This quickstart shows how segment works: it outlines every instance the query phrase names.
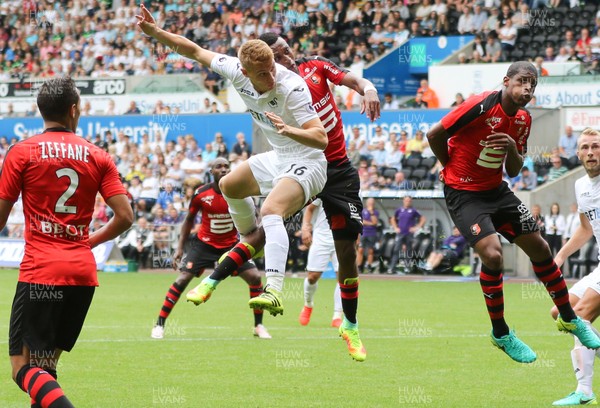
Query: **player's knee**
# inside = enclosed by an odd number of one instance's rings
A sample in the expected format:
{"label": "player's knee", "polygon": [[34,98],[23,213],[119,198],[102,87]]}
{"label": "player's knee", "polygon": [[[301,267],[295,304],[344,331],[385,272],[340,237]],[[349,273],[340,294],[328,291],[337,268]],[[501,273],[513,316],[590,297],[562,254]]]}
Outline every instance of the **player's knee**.
{"label": "player's knee", "polygon": [[318,282],[319,279],[321,275],[321,273],[309,272],[307,276],[307,281],[308,279],[309,284],[313,285]]}
{"label": "player's knee", "polygon": [[482,263],[489,268],[493,270],[498,270],[503,268],[503,255],[501,249],[492,248],[488,248],[483,254],[480,254],[480,258],[482,259]]}
{"label": "player's knee", "polygon": [[[176,284],[187,286],[189,283],[193,278],[193,274],[186,272],[181,272],[176,280]],[[203,271],[203,270],[199,273],[200,276]]]}
{"label": "player's knee", "polygon": [[585,320],[592,322],[598,317],[598,313],[597,308],[590,304],[580,301],[573,307],[573,309],[577,316],[578,316]]}
{"label": "player's knee", "polygon": [[242,199],[246,197],[240,194],[241,189],[237,188],[233,180],[225,175],[219,182],[219,187],[223,195],[230,198],[237,199]]}

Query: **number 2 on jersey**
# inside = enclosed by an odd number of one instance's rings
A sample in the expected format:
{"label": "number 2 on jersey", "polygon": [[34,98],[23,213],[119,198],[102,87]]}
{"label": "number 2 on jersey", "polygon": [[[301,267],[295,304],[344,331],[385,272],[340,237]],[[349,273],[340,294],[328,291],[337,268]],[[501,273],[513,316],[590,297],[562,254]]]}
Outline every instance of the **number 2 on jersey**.
{"label": "number 2 on jersey", "polygon": [[60,196],[56,203],[54,212],[58,213],[76,214],[77,210],[77,206],[69,206],[65,205],[66,201],[70,199],[76,191],[79,183],[79,177],[76,171],[70,168],[63,168],[56,171],[56,174],[59,179],[63,177],[68,177],[70,181],[69,185],[65,192]]}

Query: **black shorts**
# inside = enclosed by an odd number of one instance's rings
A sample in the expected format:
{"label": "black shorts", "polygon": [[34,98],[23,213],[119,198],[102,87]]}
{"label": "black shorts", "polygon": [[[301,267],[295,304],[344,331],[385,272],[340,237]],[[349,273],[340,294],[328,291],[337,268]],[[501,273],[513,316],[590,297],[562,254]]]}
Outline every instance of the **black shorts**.
{"label": "black shorts", "polygon": [[497,189],[482,191],[473,191],[457,190],[448,186],[444,186],[445,199],[451,218],[461,233],[467,240],[471,246],[483,238],[497,232],[504,236],[511,244],[516,237],[538,231],[538,227],[529,210],[516,196],[504,181]]}
{"label": "black shorts", "polygon": [[321,193],[316,196],[322,200],[324,210],[331,228],[334,240],[356,240],[362,232],[362,217],[361,217],[363,206],[359,195],[360,189],[360,181],[357,170],[353,167],[349,161],[341,163],[339,161],[328,163],[327,174],[327,181]]}
{"label": "black shorts", "polygon": [[33,355],[49,357],[55,349],[60,349],[68,352],[73,348],[80,333],[96,288],[92,286],[64,286],[18,282],[11,312],[9,332],[9,355],[22,355],[23,345],[27,345]]}
{"label": "black shorts", "polygon": [[[230,250],[232,248],[216,248],[201,241],[196,234],[189,241],[188,251],[181,262],[179,270],[183,272],[186,272],[198,277],[203,273],[206,268],[214,268],[217,262],[223,254]],[[251,260],[243,264],[233,275],[235,276],[245,271],[256,267],[253,261]]]}

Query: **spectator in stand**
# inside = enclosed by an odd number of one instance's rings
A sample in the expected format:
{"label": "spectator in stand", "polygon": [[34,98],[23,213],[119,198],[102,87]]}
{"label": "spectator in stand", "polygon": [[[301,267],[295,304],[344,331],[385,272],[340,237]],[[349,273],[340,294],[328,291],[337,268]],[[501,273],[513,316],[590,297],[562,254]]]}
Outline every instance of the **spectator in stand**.
{"label": "spectator in stand", "polygon": [[575,48],[571,48],[570,50],[569,48],[569,57],[567,61],[580,62],[582,62],[582,58],[579,57]]}
{"label": "spectator in stand", "polygon": [[396,47],[400,45],[410,38],[410,31],[406,28],[406,24],[404,20],[400,20],[399,22],[398,20],[398,26],[394,40],[393,46]]}
{"label": "spectator in stand", "polygon": [[378,144],[381,142],[385,142],[389,139],[389,135],[385,132],[383,130],[381,126],[377,125],[375,129],[375,133],[372,137],[369,144],[369,150],[374,150],[378,148]]}
{"label": "spectator in stand", "polygon": [[558,154],[553,154],[550,159],[552,166],[549,171],[544,177],[544,181],[554,181],[561,177],[568,172],[567,167],[563,166],[561,158]]}
{"label": "spectator in stand", "polygon": [[420,25],[418,21],[412,21],[410,27],[409,39],[423,36],[423,34]]}
{"label": "spectator in stand", "polygon": [[422,79],[420,83],[420,87],[417,91],[417,93],[421,92],[423,94],[422,99],[426,103],[428,108],[439,108],[439,101],[437,95],[434,90],[430,89],[427,79]]}
{"label": "spectator in stand", "polygon": [[421,21],[420,25],[424,35],[433,36],[438,35],[440,29],[438,17],[436,11],[431,11],[429,15]]}
{"label": "spectator in stand", "polygon": [[455,96],[455,100],[451,105],[451,107],[456,107],[462,104],[465,100],[463,95],[461,94],[463,93],[457,93]]}
{"label": "spectator in stand", "polygon": [[130,229],[125,238],[119,242],[118,246],[122,251],[124,258],[134,260],[139,263],[142,268],[147,268],[147,261],[151,251],[154,240],[153,232],[148,224],[148,220],[144,217],[137,218],[137,223],[134,227]]}
{"label": "spectator in stand", "polygon": [[207,143],[203,152],[201,153],[202,159],[205,163],[209,163],[213,161],[217,156],[217,152],[213,150],[213,146],[212,143]]}
{"label": "spectator in stand", "polygon": [[489,35],[491,32],[498,33],[500,25],[499,14],[499,7],[493,7],[490,11],[490,15],[487,20],[482,30],[485,35]]}
{"label": "spectator in stand", "polygon": [[381,24],[377,24],[369,37],[368,42],[371,47],[372,48],[376,49],[379,45],[385,41],[386,41],[386,35],[382,28]]}
{"label": "spectator in stand", "polygon": [[568,49],[565,47],[560,47],[558,55],[556,55],[553,62],[560,62],[558,63],[566,62],[569,60],[569,56]]}
{"label": "spectator in stand", "polygon": [[473,51],[477,51],[482,57],[482,58],[486,56],[486,49],[487,43],[483,43],[482,35],[478,33],[478,34],[475,35],[474,42],[472,49]]}
{"label": "spectator in stand", "polygon": [[519,4],[519,8],[513,15],[512,19],[514,26],[517,30],[522,29],[529,29],[530,19],[531,17],[531,13],[529,9],[529,5],[524,2]]}
{"label": "spectator in stand", "polygon": [[175,196],[181,195],[175,191],[171,183],[167,182],[164,187],[164,189],[160,192],[156,203],[161,208],[166,210],[169,204],[173,204],[176,200],[175,201]]}
{"label": "spectator in stand", "polygon": [[574,32],[572,30],[568,29],[564,34],[564,38],[560,46],[566,48],[568,52],[571,49],[575,49],[577,46],[577,41],[574,36]]}
{"label": "spectator in stand", "polygon": [[385,141],[379,141],[377,144],[375,149],[371,151],[372,159],[372,163],[376,165],[379,168],[385,167],[387,160],[387,152],[385,148]]}
{"label": "spectator in stand", "polygon": [[236,139],[237,141],[235,145],[233,146],[232,151],[233,152],[240,156],[245,152],[246,153],[248,157],[252,155],[252,149],[250,145],[246,142],[244,133],[240,132],[236,134]]}
{"label": "spectator in stand", "polygon": [[540,231],[541,236],[545,239],[546,235],[546,230],[545,217],[542,215],[541,206],[537,204],[533,204],[531,208],[531,213],[532,217],[535,221]]}
{"label": "spectator in stand", "polygon": [[598,55],[592,52],[591,46],[587,46],[585,50],[585,54],[582,58],[583,68],[584,68],[583,72],[587,74],[594,74],[598,73]]}
{"label": "spectator in stand", "polygon": [[411,189],[411,183],[407,180],[406,180],[404,172],[400,171],[399,171],[394,175],[394,179],[389,188],[393,190],[407,190]]}
{"label": "spectator in stand", "polygon": [[399,109],[399,105],[398,103],[393,97],[391,93],[386,93],[384,96],[384,103],[382,106],[382,110],[395,110]]}
{"label": "spectator in stand", "polygon": [[202,153],[198,153],[195,159],[190,159],[186,157],[181,163],[181,169],[184,170],[185,175],[184,184],[183,182],[184,187],[190,187],[195,188],[199,185],[204,183],[205,172],[207,167],[206,163],[202,159]]}
{"label": "spectator in stand", "polygon": [[526,166],[522,168],[518,181],[514,182],[512,190],[515,191],[530,191],[536,188],[538,183],[537,177],[537,173],[533,171],[530,171],[529,167]]}
{"label": "spectator in stand", "polygon": [[475,31],[475,27],[473,22],[473,18],[470,7],[466,5],[462,7],[462,13],[458,21],[457,31],[461,34],[470,34]]}
{"label": "spectator in stand", "polygon": [[172,162],[166,173],[164,183],[167,184],[167,183],[172,185],[174,190],[181,191],[183,184],[184,179],[185,181],[185,172],[180,165],[183,158],[175,157]]}
{"label": "spectator in stand", "polygon": [[141,112],[137,105],[135,101],[131,101],[129,107],[124,113],[125,114],[141,114]]}
{"label": "spectator in stand", "polygon": [[595,36],[591,38],[590,42],[589,46],[590,45],[592,53],[597,55],[600,54],[600,29],[598,29]]}
{"label": "spectator in stand", "polygon": [[504,26],[500,30],[499,37],[503,51],[508,52],[512,52],[514,48],[516,42],[517,34],[517,29],[513,25],[512,19],[507,19]]}
{"label": "spectator in stand", "polygon": [[352,133],[350,137],[350,141],[354,141],[356,145],[356,148],[361,156],[365,158],[370,158],[370,153],[369,153],[367,140],[365,135],[362,134],[361,129],[357,126],[352,127]]}
{"label": "spectator in stand", "polygon": [[144,178],[142,182],[142,189],[140,193],[139,198],[144,200],[146,204],[146,212],[151,212],[158,198],[160,191],[160,186],[158,178],[155,175],[150,167],[147,167],[143,170],[144,174]]}
{"label": "spectator in stand", "polygon": [[497,63],[498,62],[503,61],[503,53],[502,46],[498,40],[497,35],[494,31],[493,33],[488,34],[486,43],[485,48],[485,54],[483,58],[485,62]]}
{"label": "spectator in stand", "polygon": [[572,126],[567,125],[565,128],[565,132],[559,139],[558,147],[560,156],[568,159],[572,157],[576,156],[577,148],[577,137],[574,135]]}
{"label": "spectator in stand", "polygon": [[428,147],[428,142],[424,138],[424,134],[421,130],[417,130],[414,138],[408,141],[406,148],[406,155],[410,157],[421,157],[422,154],[425,148]]}
{"label": "spectator in stand", "polygon": [[406,106],[409,108],[426,109],[428,108],[428,104],[423,100],[423,93],[421,92],[417,92],[415,99],[408,102],[407,102]]}
{"label": "spectator in stand", "polygon": [[541,55],[535,58],[535,60],[534,65],[537,71],[538,75],[538,77],[544,76],[548,76],[549,74],[547,70],[543,67],[544,59]]}
{"label": "spectator in stand", "polygon": [[389,149],[386,149],[387,152],[385,162],[385,168],[393,168],[397,170],[402,169],[402,164],[403,154],[399,149],[399,145],[397,141],[393,141]]}
{"label": "spectator in stand", "polygon": [[563,246],[563,236],[566,226],[566,221],[564,217],[560,212],[560,207],[558,203],[552,203],[550,213],[545,217],[546,231],[546,239],[554,257]]}
{"label": "spectator in stand", "polygon": [[582,58],[585,56],[586,50],[587,47],[590,46],[591,40],[591,38],[589,34],[589,29],[585,27],[581,29],[580,36],[576,43],[575,48],[578,57]]}
{"label": "spectator in stand", "polygon": [[549,46],[545,49],[545,53],[544,60],[546,62],[554,62],[556,58],[554,50],[554,48],[550,46]]}
{"label": "spectator in stand", "polygon": [[486,61],[484,61],[482,56],[481,55],[478,51],[473,51],[471,61],[470,59],[470,63],[477,64],[486,63]]}
{"label": "spectator in stand", "polygon": [[506,25],[506,21],[511,20],[513,16],[513,12],[508,4],[503,4],[501,10],[500,16],[498,18],[499,23],[498,27],[500,28]]}
{"label": "spectator in stand", "polygon": [[471,20],[473,27],[473,32],[478,33],[483,31],[488,18],[487,12],[482,9],[481,5],[476,3],[474,6],[473,14]]}

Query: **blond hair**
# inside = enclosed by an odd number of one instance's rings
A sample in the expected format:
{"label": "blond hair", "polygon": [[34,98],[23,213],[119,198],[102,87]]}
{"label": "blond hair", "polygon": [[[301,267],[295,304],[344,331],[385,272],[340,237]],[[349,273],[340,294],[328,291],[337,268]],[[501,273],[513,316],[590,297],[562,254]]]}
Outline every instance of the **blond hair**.
{"label": "blond hair", "polygon": [[585,136],[593,136],[600,137],[600,132],[592,128],[588,127],[584,129],[579,136],[577,142],[577,149],[579,149],[581,142],[582,137]]}
{"label": "blond hair", "polygon": [[243,44],[237,54],[243,68],[247,69],[256,64],[260,64],[274,61],[274,55],[270,47],[264,42],[260,40],[250,40]]}

